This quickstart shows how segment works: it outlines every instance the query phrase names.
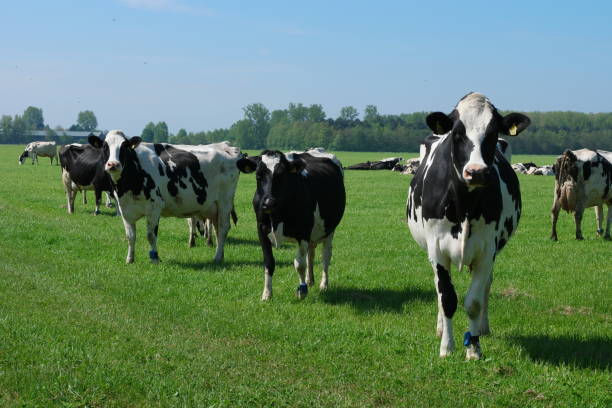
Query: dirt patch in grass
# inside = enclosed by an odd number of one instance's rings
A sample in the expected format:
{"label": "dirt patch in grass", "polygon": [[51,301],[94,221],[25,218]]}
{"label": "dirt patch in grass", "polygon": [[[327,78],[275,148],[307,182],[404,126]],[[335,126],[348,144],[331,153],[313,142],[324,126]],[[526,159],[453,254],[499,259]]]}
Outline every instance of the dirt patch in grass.
{"label": "dirt patch in grass", "polygon": [[503,298],[514,299],[521,297],[523,297],[532,298],[533,296],[526,292],[520,290],[520,289],[512,287],[510,287],[503,289],[500,293],[500,294]]}
{"label": "dirt patch in grass", "polygon": [[578,314],[585,315],[589,315],[593,312],[591,307],[575,307],[567,305],[558,306],[550,310],[551,313],[559,313],[566,316]]}

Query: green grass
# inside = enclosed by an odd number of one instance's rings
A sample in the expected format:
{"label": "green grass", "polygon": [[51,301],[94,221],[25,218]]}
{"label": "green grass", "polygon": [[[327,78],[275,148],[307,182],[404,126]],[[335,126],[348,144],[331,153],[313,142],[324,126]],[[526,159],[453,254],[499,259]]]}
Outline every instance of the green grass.
{"label": "green grass", "polygon": [[[135,264],[124,265],[127,247],[122,224],[108,208],[94,218],[92,202],[84,207],[77,196],[76,214],[67,215],[59,168],[42,159],[40,166],[16,165],[21,146],[0,146],[0,302],[0,406],[50,407],[251,406],[305,407],[412,406],[611,407],[611,302],[612,244],[595,237],[594,211],[588,209],[584,219],[584,242],[573,240],[573,218],[563,213],[559,221],[559,243],[549,241],[553,177],[520,176],[525,211],[517,233],[497,260],[490,304],[492,335],[481,339],[486,359],[467,363],[461,349],[448,359],[439,359],[433,274],[423,251],[416,246],[404,222],[406,194],[410,177],[387,171],[346,173],[347,210],[335,238],[328,293],[313,289],[303,302],[293,296],[298,282],[292,263],[295,247],[288,245],[274,251],[277,261],[273,300],[262,304],[263,270],[251,204],[255,181],[253,175],[241,175],[236,201],[239,224],[231,230],[223,265],[212,264],[214,250],[201,245],[188,250],[186,221],[163,218],[159,231],[160,266],[149,263],[144,221],[139,221]],[[339,153],[345,165],[396,155],[383,153]],[[457,344],[468,323],[461,308],[454,319]],[[470,279],[455,272],[453,278],[461,301]],[[512,161],[534,160],[538,164],[552,163],[552,157],[522,156]],[[317,253],[317,282],[321,274]]]}

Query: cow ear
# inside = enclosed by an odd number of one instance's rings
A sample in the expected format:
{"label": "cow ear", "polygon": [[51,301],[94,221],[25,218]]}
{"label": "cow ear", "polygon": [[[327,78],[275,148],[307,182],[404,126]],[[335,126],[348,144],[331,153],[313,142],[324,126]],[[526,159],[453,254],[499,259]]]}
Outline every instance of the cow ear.
{"label": "cow ear", "polygon": [[130,137],[129,142],[130,144],[132,149],[135,149],[142,141],[141,137],[135,136],[131,138]]}
{"label": "cow ear", "polygon": [[258,165],[260,158],[259,156],[256,156],[252,157],[241,157],[236,164],[239,170],[240,171],[246,174],[247,174],[251,173],[255,171]]}
{"label": "cow ear", "polygon": [[306,162],[300,158],[294,158],[293,160],[289,161],[289,172],[292,173],[301,173],[306,167]]}
{"label": "cow ear", "polygon": [[433,132],[435,134],[442,135],[448,133],[452,129],[453,123],[451,119],[447,115],[442,112],[431,112],[426,118],[426,122],[428,126]]}
{"label": "cow ear", "polygon": [[102,140],[98,137],[94,135],[90,135],[88,138],[88,140],[89,144],[97,148],[101,148],[103,144]]}
{"label": "cow ear", "polygon": [[503,117],[502,124],[502,132],[507,135],[512,136],[516,136],[530,125],[531,123],[530,119],[525,115],[518,113],[511,113]]}

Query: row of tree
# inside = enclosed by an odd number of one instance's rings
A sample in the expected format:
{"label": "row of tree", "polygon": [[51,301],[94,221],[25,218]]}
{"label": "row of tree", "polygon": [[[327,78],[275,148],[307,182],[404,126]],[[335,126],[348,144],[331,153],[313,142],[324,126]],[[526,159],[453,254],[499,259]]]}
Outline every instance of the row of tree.
{"label": "row of tree", "polygon": [[[380,114],[374,105],[367,105],[361,120],[358,110],[351,106],[343,107],[338,118],[328,118],[321,105],[289,104],[288,109],[269,111],[263,104],[257,103],[244,107],[244,117],[229,128],[204,132],[188,133],[183,129],[170,138],[170,142],[188,144],[205,144],[228,140],[245,149],[257,149],[270,148],[283,150],[304,149],[311,147],[322,147],[334,151],[364,151],[417,152],[423,139],[431,133],[424,122],[428,112],[393,115]],[[515,153],[528,154],[560,154],[565,148],[576,149],[584,147],[612,151],[612,113],[591,114],[574,112],[532,112],[526,114],[532,119],[532,125],[518,137],[507,137]]]}
{"label": "row of tree", "polygon": [[68,143],[73,140],[62,136],[63,131],[68,130],[73,131],[95,131],[98,125],[96,116],[92,111],[88,110],[79,112],[76,123],[72,125],[67,129],[60,126],[53,128],[45,124],[44,119],[43,112],[41,108],[31,106],[26,108],[22,115],[17,114],[13,118],[9,115],[4,115],[0,117],[0,143],[9,144],[22,144],[30,142],[32,139],[30,131],[46,131],[46,139],[51,140],[58,140],[62,143]]}
{"label": "row of tree", "polygon": [[[149,142],[167,142],[185,144],[206,144],[227,140],[244,149],[263,149],[298,150],[313,147],[322,147],[334,151],[366,151],[415,152],[419,150],[419,145],[430,132],[425,123],[426,112],[392,115],[380,114],[374,105],[366,106],[362,116],[353,106],[342,107],[338,118],[329,118],[320,104],[307,106],[300,103],[290,103],[287,108],[270,111],[260,102],[245,106],[243,117],[228,128],[197,132],[188,132],[181,128],[176,135],[170,134],[166,122],[148,122],[140,134],[143,140]],[[591,114],[574,112],[527,112],[533,124],[517,138],[508,137],[514,153],[531,154],[560,154],[565,148],[575,149],[584,147],[612,150],[612,113]],[[31,141],[28,132],[32,130],[47,130],[47,139],[66,143],[73,140],[61,137],[62,127],[51,128],[45,124],[42,109],[29,106],[22,115],[9,116],[5,115],[0,118],[0,143],[26,143]],[[78,113],[77,122],[68,129],[90,131],[97,129],[97,120],[93,111],[83,111]]]}

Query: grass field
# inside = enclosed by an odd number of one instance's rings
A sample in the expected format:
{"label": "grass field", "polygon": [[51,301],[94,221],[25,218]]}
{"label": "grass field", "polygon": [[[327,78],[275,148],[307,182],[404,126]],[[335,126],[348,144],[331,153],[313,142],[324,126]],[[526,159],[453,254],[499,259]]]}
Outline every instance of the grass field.
{"label": "grass field", "polygon": [[[595,236],[594,210],[588,209],[583,220],[584,241],[574,241],[573,217],[562,213],[559,222],[559,242],[551,243],[549,213],[552,200],[553,177],[519,176],[524,204],[520,227],[497,261],[490,303],[491,336],[481,338],[485,359],[466,363],[461,347],[448,359],[438,358],[439,339],[435,335],[436,309],[433,273],[424,254],[415,244],[404,222],[406,195],[410,177],[387,171],[346,173],[347,209],[335,237],[328,293],[313,289],[303,302],[294,296],[298,280],[292,265],[294,245],[275,250],[277,262],[273,300],[262,304],[263,268],[251,204],[256,179],[251,175],[241,175],[235,202],[240,221],[230,232],[223,265],[212,264],[214,250],[201,244],[188,250],[186,221],[167,218],[160,222],[158,246],[162,264],[149,263],[144,221],[139,221],[135,264],[124,265],[127,247],[122,224],[109,208],[93,217],[93,194],[89,193],[90,204],[83,206],[78,195],[74,215],[67,215],[59,168],[42,159],[39,166],[16,164],[22,146],[0,146],[0,307],[0,407],[129,407],[176,406],[374,407],[481,407],[499,406],[518,407],[611,407],[612,331],[612,244]],[[339,153],[345,165],[395,155],[383,153]],[[454,284],[462,302],[470,277],[453,271]],[[461,307],[454,317],[457,345],[468,323]],[[552,157],[522,156],[512,160],[551,164]],[[315,276],[320,277],[319,253]]]}

